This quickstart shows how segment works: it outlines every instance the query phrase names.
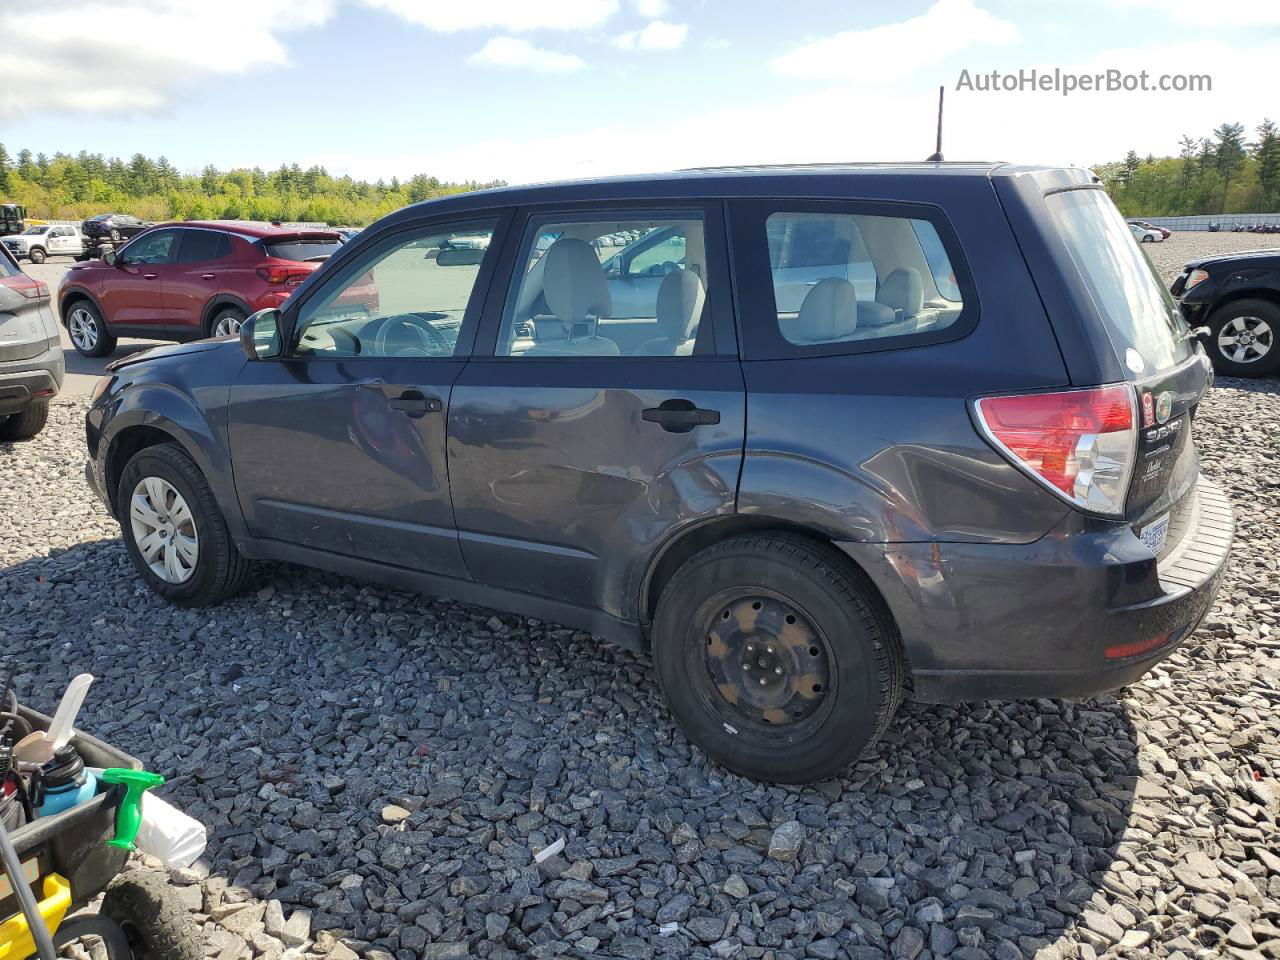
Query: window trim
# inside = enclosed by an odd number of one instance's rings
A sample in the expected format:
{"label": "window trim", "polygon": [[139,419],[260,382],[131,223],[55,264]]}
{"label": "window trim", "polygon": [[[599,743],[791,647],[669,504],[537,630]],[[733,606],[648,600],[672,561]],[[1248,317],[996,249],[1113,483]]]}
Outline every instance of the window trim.
{"label": "window trim", "polygon": [[[282,312],[287,346],[276,359],[290,361],[370,362],[392,360],[409,363],[462,361],[471,357],[480,321],[491,289],[495,266],[504,247],[512,215],[510,208],[492,208],[469,211],[462,211],[398,225],[391,229],[370,234],[366,230],[354,241],[344,244],[305,281],[299,295],[290,297]],[[335,284],[346,284],[368,267],[369,262],[414,239],[441,229],[459,229],[481,224],[492,225],[490,244],[481,262],[463,317],[453,355],[449,357],[401,357],[349,356],[318,353],[299,354],[295,351],[302,332],[299,322],[301,312],[313,298],[321,296]]]}
{"label": "window trim", "polygon": [[[651,362],[700,362],[739,359],[732,295],[733,273],[729,258],[723,200],[716,198],[682,198],[585,200],[520,206],[516,212],[490,287],[492,287],[476,341],[473,359],[495,362],[520,362],[524,363],[614,361]],[[707,289],[703,321],[711,335],[710,352],[677,356],[509,355],[495,353],[508,305],[515,302],[523,276],[518,272],[530,230],[535,222],[590,222],[595,220],[678,217],[692,213],[701,215],[704,227],[704,248],[710,274],[723,276],[723,281]]]}
{"label": "window trim", "polygon": [[[738,199],[729,201],[729,234],[733,245],[742,336],[741,348],[743,361],[800,359],[849,355],[903,349],[957,340],[969,335],[979,322],[980,308],[968,264],[956,233],[940,206],[927,203],[903,201],[815,199],[778,197],[763,199]],[[795,213],[890,217],[928,221],[935,228],[955,274],[962,299],[962,310],[954,322],[943,329],[862,340],[803,345],[790,342],[779,329],[766,228],[769,215]]]}

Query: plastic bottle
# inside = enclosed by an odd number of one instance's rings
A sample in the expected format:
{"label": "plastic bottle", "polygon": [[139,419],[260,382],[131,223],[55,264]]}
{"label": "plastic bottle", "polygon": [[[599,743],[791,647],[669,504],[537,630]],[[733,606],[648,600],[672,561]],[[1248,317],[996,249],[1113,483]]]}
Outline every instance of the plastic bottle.
{"label": "plastic bottle", "polygon": [[97,790],[97,778],[85,768],[82,760],[73,746],[67,744],[57,750],[53,759],[40,768],[43,797],[35,812],[36,818],[51,816],[82,803],[93,797]]}

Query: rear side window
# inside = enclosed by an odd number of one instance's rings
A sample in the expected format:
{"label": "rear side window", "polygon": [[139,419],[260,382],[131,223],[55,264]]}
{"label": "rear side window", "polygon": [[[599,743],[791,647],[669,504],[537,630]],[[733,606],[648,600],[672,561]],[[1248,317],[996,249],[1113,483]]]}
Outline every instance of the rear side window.
{"label": "rear side window", "polygon": [[769,213],[765,225],[777,329],[786,343],[803,348],[851,345],[943,331],[957,322],[964,306],[951,261],[933,224],[924,219],[840,211],[784,210]]}
{"label": "rear side window", "polygon": [[1192,349],[1185,324],[1161,280],[1111,200],[1099,189],[1079,189],[1049,195],[1046,202],[1078,272],[1087,289],[1124,365],[1138,376],[1169,369],[1191,357]]}
{"label": "rear side window", "polygon": [[226,234],[204,230],[184,231],[178,253],[177,262],[184,263],[197,263],[216,260],[228,255],[231,251],[230,239]]}
{"label": "rear side window", "polygon": [[325,238],[293,238],[278,240],[264,240],[261,244],[268,257],[299,262],[314,261],[322,261],[338,251],[342,245],[342,241],[336,237],[331,239]]}

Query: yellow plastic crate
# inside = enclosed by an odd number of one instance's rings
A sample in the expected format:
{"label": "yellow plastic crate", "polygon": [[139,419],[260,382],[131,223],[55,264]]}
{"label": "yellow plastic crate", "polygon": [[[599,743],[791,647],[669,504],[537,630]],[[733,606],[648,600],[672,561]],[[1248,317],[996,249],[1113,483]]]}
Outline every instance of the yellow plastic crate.
{"label": "yellow plastic crate", "polygon": [[[59,874],[51,873],[43,878],[43,898],[37,904],[41,916],[51,936],[57,931],[72,903],[70,883]],[[26,960],[36,954],[36,947],[25,917],[20,911],[0,923],[0,960]]]}

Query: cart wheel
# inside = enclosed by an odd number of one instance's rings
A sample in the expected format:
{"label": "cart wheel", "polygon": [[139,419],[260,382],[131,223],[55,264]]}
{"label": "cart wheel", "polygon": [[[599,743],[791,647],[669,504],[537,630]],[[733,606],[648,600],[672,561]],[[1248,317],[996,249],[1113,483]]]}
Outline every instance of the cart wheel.
{"label": "cart wheel", "polygon": [[120,924],[132,949],[134,960],[203,960],[205,951],[202,932],[163,874],[130,869],[116,877],[107,888],[101,907],[102,914]]}
{"label": "cart wheel", "polygon": [[105,953],[107,960],[134,960],[134,953],[122,928],[114,921],[100,914],[84,913],[66,919],[59,927],[53,939],[54,946],[60,956],[67,956],[66,947],[76,943],[80,948],[78,955],[85,955],[85,945],[82,941],[88,939],[97,941],[100,946],[99,950],[88,950],[88,956],[99,957]]}

